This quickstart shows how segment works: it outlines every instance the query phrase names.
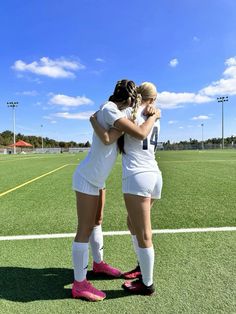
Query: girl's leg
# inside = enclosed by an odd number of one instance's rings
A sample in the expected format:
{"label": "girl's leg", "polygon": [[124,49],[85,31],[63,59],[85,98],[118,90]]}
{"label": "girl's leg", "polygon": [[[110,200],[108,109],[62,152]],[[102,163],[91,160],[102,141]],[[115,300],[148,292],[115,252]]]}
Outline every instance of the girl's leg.
{"label": "girl's leg", "polygon": [[82,281],[86,278],[88,262],[89,255],[88,252],[88,245],[89,237],[92,231],[94,224],[96,215],[96,211],[98,202],[98,196],[90,195],[78,192],[76,192],[77,213],[78,219],[78,226],[77,231],[73,245],[72,253],[73,257],[74,269],[74,276],[76,281]]}
{"label": "girl's leg", "polygon": [[89,238],[95,222],[96,212],[98,201],[98,196],[94,195],[89,195],[84,193],[76,192],[78,223],[77,233],[76,234],[72,249],[72,255],[74,267],[74,276],[75,280],[72,287],[72,296],[75,298],[84,298],[91,301],[96,301],[103,300],[106,296],[106,294],[92,286],[86,279],[88,262],[88,244]]}
{"label": "girl's leg", "polygon": [[102,229],[103,211],[105,203],[106,191],[105,189],[101,189],[99,192],[99,196],[95,220],[95,224],[94,226],[91,234],[89,240],[91,248],[93,259],[96,263],[100,263],[103,259],[103,238]]}
{"label": "girl's leg", "polygon": [[[134,250],[137,256],[138,261],[139,260],[138,255],[138,243],[136,235],[130,219],[129,215],[127,215],[127,225],[132,237],[132,239]],[[154,199],[151,199],[150,209],[152,208],[154,201]]]}
{"label": "girl's leg", "polygon": [[96,216],[95,220],[95,224],[93,228],[93,230],[90,236],[89,240],[91,247],[93,258],[93,269],[94,273],[99,274],[103,274],[114,277],[116,278],[121,276],[122,272],[119,269],[115,268],[108,264],[103,261],[103,238],[102,227],[103,211],[105,203],[106,190],[102,188],[99,192],[99,197]]}
{"label": "girl's leg", "polygon": [[138,255],[138,243],[136,235],[134,229],[132,225],[131,220],[128,214],[127,219],[127,225],[130,232],[131,233],[132,241],[135,253],[136,253],[137,259],[138,260],[139,260]]}
{"label": "girl's leg", "polygon": [[139,264],[138,249],[139,245],[138,244],[137,238],[135,234],[135,232],[132,225],[129,215],[127,215],[127,225],[129,230],[131,234],[131,237],[133,246],[137,259],[137,266],[133,269],[122,274],[125,279],[133,279],[140,278],[141,276],[141,272]]}
{"label": "girl's leg", "polygon": [[138,253],[142,276],[143,283],[147,286],[151,286],[153,283],[153,278],[154,256],[154,251],[152,241],[152,233],[150,216],[151,200],[150,198],[128,194],[124,194],[126,206],[128,213],[132,226],[137,238],[139,247],[138,248]]}

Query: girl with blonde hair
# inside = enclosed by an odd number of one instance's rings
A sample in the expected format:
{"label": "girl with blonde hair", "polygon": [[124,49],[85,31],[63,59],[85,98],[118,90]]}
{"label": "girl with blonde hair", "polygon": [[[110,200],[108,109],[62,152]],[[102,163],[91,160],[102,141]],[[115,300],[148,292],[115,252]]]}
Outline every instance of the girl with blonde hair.
{"label": "girl with blonde hair", "polygon": [[[118,141],[118,145],[122,154],[122,189],[128,214],[127,220],[128,226],[131,232],[134,247],[139,265],[133,270],[123,274],[124,278],[129,279],[136,279],[133,281],[125,281],[122,287],[131,293],[137,294],[150,295],[155,291],[153,280],[154,256],[154,250],[152,240],[152,233],[150,213],[154,200],[161,198],[162,182],[162,176],[155,158],[155,152],[157,145],[160,127],[160,121],[158,118],[145,139],[138,139],[126,133]],[[157,96],[157,91],[155,85],[149,82],[144,82],[138,87],[137,91],[141,96],[141,103],[135,103],[132,108],[125,109],[126,116],[132,120],[136,125],[140,125],[147,120],[146,112],[147,108],[154,107]],[[95,130],[102,139],[106,136],[101,131],[100,126],[93,124]],[[108,132],[103,131],[108,138],[112,131]]]}

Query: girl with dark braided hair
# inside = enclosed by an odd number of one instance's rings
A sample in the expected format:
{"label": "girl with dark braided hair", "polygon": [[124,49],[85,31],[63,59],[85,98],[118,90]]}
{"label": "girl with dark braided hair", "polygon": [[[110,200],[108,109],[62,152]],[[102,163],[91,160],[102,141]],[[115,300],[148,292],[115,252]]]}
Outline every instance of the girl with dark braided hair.
{"label": "girl with dark braided hair", "polygon": [[[91,301],[96,301],[103,300],[106,296],[104,292],[97,289],[86,279],[89,255],[88,247],[90,242],[93,258],[93,272],[105,274],[114,277],[120,277],[122,274],[119,270],[109,265],[103,261],[103,239],[101,226],[103,210],[105,198],[105,181],[109,174],[116,160],[118,151],[117,150],[116,139],[121,136],[122,132],[126,132],[139,139],[145,139],[149,133],[156,119],[156,116],[151,117],[140,126],[136,125],[126,118],[125,114],[122,110],[135,104],[138,97],[136,87],[134,82],[129,80],[122,80],[117,82],[113,94],[105,104],[101,106],[100,110],[96,114],[96,118],[103,128],[107,130],[113,127],[113,144],[107,145],[100,140],[96,133],[93,134],[92,146],[87,156],[77,167],[73,176],[73,188],[76,193],[76,198],[78,222],[77,232],[72,247],[72,254],[74,269],[74,281],[72,289],[72,296],[75,298],[84,298]],[[95,118],[92,116],[90,120],[94,122]]]}

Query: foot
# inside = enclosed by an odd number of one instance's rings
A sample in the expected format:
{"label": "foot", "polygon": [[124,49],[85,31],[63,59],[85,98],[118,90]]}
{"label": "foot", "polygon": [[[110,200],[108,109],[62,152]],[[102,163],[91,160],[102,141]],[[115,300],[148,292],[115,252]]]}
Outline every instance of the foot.
{"label": "foot", "polygon": [[138,279],[134,281],[125,281],[122,287],[124,290],[128,291],[133,294],[146,295],[152,295],[155,291],[155,289],[153,283],[151,286],[147,286],[143,283],[141,279]]}
{"label": "foot", "polygon": [[106,296],[107,295],[103,292],[95,288],[90,282],[85,279],[82,282],[74,281],[72,289],[72,294],[73,298],[78,298],[85,299],[89,301],[99,301],[103,300]]}
{"label": "foot", "polygon": [[113,277],[117,278],[121,277],[122,273],[121,271],[116,268],[113,267],[103,261],[99,263],[93,262],[93,272],[96,274],[104,274]]}
{"label": "foot", "polygon": [[132,279],[141,278],[141,270],[139,265],[137,265],[136,268],[133,269],[133,270],[123,273],[123,276],[122,277],[126,279]]}

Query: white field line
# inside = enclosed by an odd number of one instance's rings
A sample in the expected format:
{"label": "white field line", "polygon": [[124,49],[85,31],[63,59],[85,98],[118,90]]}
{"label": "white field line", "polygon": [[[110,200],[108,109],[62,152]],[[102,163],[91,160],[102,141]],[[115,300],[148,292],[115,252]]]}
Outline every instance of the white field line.
{"label": "white field line", "polygon": [[19,158],[5,159],[0,159],[0,162],[8,162],[21,160],[34,159],[44,159],[44,157],[17,157]]}
{"label": "white field line", "polygon": [[184,160],[186,161],[178,160],[162,160],[158,158],[159,159],[158,162],[161,162],[159,161],[166,163],[195,163],[216,162],[236,162],[236,159],[230,160],[229,159],[223,160],[209,160],[211,159],[207,160]]}
{"label": "white field line", "polygon": [[61,169],[69,165],[70,164],[66,164],[62,166],[55,169],[44,174],[39,176],[24,183],[15,187],[4,192],[0,193],[0,197],[1,197],[20,188],[35,181],[40,179]]}
{"label": "white field line", "polygon": [[[5,158],[0,158],[0,162],[6,162],[22,160],[33,159],[50,159],[54,158],[58,157],[57,158],[61,157],[61,155],[42,155],[44,156],[40,155],[41,156],[37,155],[39,156],[18,156],[8,159],[7,157]],[[68,157],[73,157],[70,155],[63,155],[63,158]]]}
{"label": "white field line", "polygon": [[[167,234],[186,233],[192,233],[213,232],[221,232],[232,231],[236,231],[236,227],[212,227],[208,228],[198,228],[176,229],[166,229],[152,230],[153,234]],[[73,238],[75,235],[75,233],[65,233],[63,234],[53,234],[33,235],[29,235],[7,236],[0,236],[0,241],[13,240],[23,240],[42,239],[46,239],[67,238]],[[103,233],[104,236],[124,235],[128,235],[131,233],[128,231],[108,231]]]}

